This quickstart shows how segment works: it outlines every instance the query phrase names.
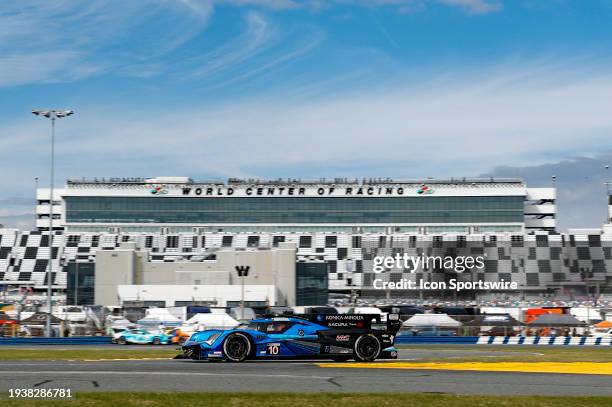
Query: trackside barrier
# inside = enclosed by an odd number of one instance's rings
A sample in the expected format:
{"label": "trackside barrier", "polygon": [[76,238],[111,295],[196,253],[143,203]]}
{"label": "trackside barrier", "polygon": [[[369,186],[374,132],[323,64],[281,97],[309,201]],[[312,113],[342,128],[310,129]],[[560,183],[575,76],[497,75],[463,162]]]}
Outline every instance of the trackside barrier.
{"label": "trackside barrier", "polygon": [[566,337],[562,336],[556,337],[528,337],[516,336],[512,337],[506,336],[449,336],[445,337],[437,336],[403,336],[401,335],[396,337],[395,344],[465,344],[492,345],[553,345],[576,346],[612,346],[612,338],[578,337]]}
{"label": "trackside barrier", "polygon": [[513,337],[501,337],[486,336],[482,337],[478,337],[477,344],[482,345],[545,345],[584,346],[612,346],[612,338],[579,337],[567,337],[563,336],[553,337],[521,337],[517,336]]}
{"label": "trackside barrier", "polygon": [[49,338],[43,337],[21,338],[0,338],[0,346],[5,345],[96,345],[105,344],[112,345],[111,341],[112,337],[108,336],[93,336],[89,337],[53,337]]}
{"label": "trackside barrier", "polygon": [[476,344],[478,340],[483,337],[473,336],[403,336],[401,335],[396,337],[395,344]]}

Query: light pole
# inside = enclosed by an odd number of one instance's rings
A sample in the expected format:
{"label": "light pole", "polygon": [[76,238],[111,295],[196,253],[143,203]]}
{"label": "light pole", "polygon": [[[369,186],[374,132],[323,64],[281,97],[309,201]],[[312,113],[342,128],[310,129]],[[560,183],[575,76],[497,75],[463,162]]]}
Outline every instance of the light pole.
{"label": "light pole", "polygon": [[37,116],[42,116],[51,120],[51,163],[50,174],[49,217],[49,257],[47,277],[47,289],[48,311],[46,323],[46,336],[51,338],[52,334],[51,326],[52,312],[52,271],[53,249],[53,208],[54,176],[54,151],[55,129],[55,120],[75,114],[73,110],[32,110],[32,113]]}
{"label": "light pole", "polygon": [[241,279],[241,301],[240,305],[241,311],[241,317],[244,318],[244,280],[246,276],[247,278],[250,268],[250,266],[235,266],[236,272],[237,270],[238,275]]}

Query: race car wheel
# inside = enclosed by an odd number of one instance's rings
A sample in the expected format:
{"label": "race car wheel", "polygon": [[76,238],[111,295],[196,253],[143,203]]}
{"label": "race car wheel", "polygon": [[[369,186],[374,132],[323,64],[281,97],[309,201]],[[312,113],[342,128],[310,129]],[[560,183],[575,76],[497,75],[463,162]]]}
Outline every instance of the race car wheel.
{"label": "race car wheel", "polygon": [[125,337],[121,337],[118,339],[118,343],[124,345],[128,344],[127,343],[126,339]]}
{"label": "race car wheel", "polygon": [[223,351],[227,360],[233,362],[242,362],[250,355],[252,347],[251,343],[248,337],[242,333],[236,332],[238,333],[233,333],[228,336],[223,343]]}
{"label": "race car wheel", "polygon": [[153,340],[153,344],[156,345],[160,345],[161,343],[160,338],[156,337]]}
{"label": "race car wheel", "polygon": [[369,334],[363,334],[355,341],[354,348],[354,356],[357,361],[365,362],[369,362],[373,361],[377,358],[381,351],[381,345],[379,339],[375,335]]}

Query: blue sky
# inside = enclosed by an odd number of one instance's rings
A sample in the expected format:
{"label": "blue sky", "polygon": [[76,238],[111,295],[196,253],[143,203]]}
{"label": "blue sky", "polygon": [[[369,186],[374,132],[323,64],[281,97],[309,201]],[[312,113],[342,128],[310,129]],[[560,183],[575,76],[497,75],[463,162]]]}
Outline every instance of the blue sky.
{"label": "blue sky", "polygon": [[[57,183],[71,177],[186,175],[199,179],[237,177],[379,177],[406,178],[520,174],[537,187],[558,171],[560,195],[561,226],[598,226],[605,216],[603,164],[609,161],[612,144],[612,0],[370,0],[303,1],[277,0],[26,1],[2,2],[0,10],[0,224],[30,227],[33,178],[48,184],[48,124],[28,113],[33,108],[73,108],[77,114],[58,123]],[[584,211],[582,204],[586,199],[593,210]],[[579,166],[583,171],[567,170]]]}

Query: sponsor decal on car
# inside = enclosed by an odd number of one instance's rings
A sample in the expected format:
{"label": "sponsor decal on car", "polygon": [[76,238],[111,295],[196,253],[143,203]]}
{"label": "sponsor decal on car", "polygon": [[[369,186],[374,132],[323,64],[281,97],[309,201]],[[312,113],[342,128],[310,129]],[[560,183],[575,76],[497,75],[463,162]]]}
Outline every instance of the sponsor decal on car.
{"label": "sponsor decal on car", "polygon": [[350,335],[337,335],[336,337],[336,341],[341,342],[345,342],[350,340]]}
{"label": "sponsor decal on car", "polygon": [[266,349],[266,354],[275,356],[276,354],[277,356],[280,352],[280,343],[268,343]]}

